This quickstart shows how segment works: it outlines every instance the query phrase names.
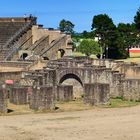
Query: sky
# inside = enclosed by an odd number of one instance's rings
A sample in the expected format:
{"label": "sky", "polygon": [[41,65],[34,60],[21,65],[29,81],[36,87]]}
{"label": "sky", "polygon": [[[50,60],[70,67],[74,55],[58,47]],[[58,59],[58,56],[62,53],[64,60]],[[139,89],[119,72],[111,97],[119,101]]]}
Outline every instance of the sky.
{"label": "sky", "polygon": [[135,15],[136,15],[136,12],[140,6],[140,0],[1,0],[0,9],[0,17],[17,17],[15,16],[21,17],[25,14],[29,15],[30,14],[31,14],[38,17],[38,24],[42,24],[47,28],[58,28],[59,24],[59,23],[62,19],[69,20],[74,24],[75,24],[75,26],[74,30],[77,32],[81,32],[85,30],[90,31],[91,29],[92,20],[95,15],[102,14],[108,14],[113,20],[116,25],[121,22],[126,23],[132,23]]}

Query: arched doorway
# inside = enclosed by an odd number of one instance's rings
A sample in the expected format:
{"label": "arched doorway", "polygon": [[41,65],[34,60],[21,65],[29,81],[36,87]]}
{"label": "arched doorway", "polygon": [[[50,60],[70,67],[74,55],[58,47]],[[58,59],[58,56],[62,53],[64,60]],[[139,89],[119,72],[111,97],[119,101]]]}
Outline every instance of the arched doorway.
{"label": "arched doorway", "polygon": [[59,49],[58,52],[58,57],[57,55],[58,59],[63,57],[65,53],[66,52],[62,49]]}
{"label": "arched doorway", "polygon": [[26,57],[28,57],[28,53],[24,53],[19,57],[23,60],[25,60]]}
{"label": "arched doorway", "polygon": [[49,60],[49,58],[45,56],[44,58],[43,56],[43,60]]}
{"label": "arched doorway", "polygon": [[83,89],[83,83],[80,77],[75,74],[70,73],[65,75],[60,79],[59,84],[64,85],[73,85],[73,90],[74,98],[79,98],[83,97],[84,92]]}

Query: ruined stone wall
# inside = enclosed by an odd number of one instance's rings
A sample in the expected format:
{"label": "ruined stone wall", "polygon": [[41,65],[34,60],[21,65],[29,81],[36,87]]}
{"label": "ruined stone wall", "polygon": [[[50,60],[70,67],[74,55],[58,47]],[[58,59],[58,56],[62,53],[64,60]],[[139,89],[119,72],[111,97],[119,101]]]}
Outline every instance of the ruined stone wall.
{"label": "ruined stone wall", "polygon": [[7,113],[7,94],[6,90],[1,87],[0,88],[0,112],[3,113]]}
{"label": "ruined stone wall", "polygon": [[[60,40],[54,45],[53,45],[51,49],[45,53],[44,52],[44,56],[46,56],[51,60],[57,59],[58,57],[58,51],[59,49],[63,49],[65,51],[67,45],[66,42],[67,44],[66,36],[62,38],[60,42]],[[65,55],[65,54],[64,53],[64,55]]]}
{"label": "ruined stone wall", "polygon": [[85,92],[84,97],[84,102],[87,104],[95,105],[106,104],[108,102],[109,98],[109,84],[93,83],[95,84],[84,84],[84,94]]}
{"label": "ruined stone wall", "polygon": [[140,79],[127,79],[122,81],[122,86],[123,98],[127,100],[138,101],[140,101]]}
{"label": "ruined stone wall", "polygon": [[26,87],[12,87],[11,89],[11,93],[9,95],[10,102],[14,104],[19,105],[27,104],[28,102],[28,88]]}
{"label": "ruined stone wall", "polygon": [[128,79],[139,79],[140,77],[140,67],[139,66],[125,65],[123,67],[125,75],[127,76],[124,76]]}
{"label": "ruined stone wall", "polygon": [[[10,68],[11,66],[11,69],[15,67],[18,68],[24,68],[31,64],[32,64],[32,62],[22,61],[0,61],[0,67],[9,67]],[[9,69],[9,71],[10,71],[10,70]]]}
{"label": "ruined stone wall", "polygon": [[55,96],[54,93],[54,88],[51,86],[39,86],[35,88],[33,88],[33,92],[31,98],[30,104],[30,108],[37,111],[38,110],[48,110],[53,109],[55,108],[54,97]]}
{"label": "ruined stone wall", "polygon": [[58,85],[57,87],[56,100],[59,101],[72,101],[73,99],[73,86],[71,85]]}
{"label": "ruined stone wall", "polygon": [[10,80],[8,79],[15,81],[20,80],[22,72],[0,72],[0,81],[1,81]]}
{"label": "ruined stone wall", "polygon": [[49,43],[50,43],[57,38],[61,36],[59,29],[58,31],[56,30],[51,30],[45,29],[41,27],[40,27],[37,25],[32,27],[33,42],[34,44],[35,42],[36,41],[41,38],[41,37],[45,35],[49,35]]}

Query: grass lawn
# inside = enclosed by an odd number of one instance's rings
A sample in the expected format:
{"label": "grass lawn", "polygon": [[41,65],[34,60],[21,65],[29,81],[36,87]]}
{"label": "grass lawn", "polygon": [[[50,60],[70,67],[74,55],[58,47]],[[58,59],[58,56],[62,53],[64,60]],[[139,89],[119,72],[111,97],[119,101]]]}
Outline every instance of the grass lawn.
{"label": "grass lawn", "polygon": [[[55,106],[56,106],[56,110],[48,111],[50,110],[42,111],[37,111],[37,112],[30,109],[29,110],[29,105],[16,105],[9,103],[8,104],[8,109],[13,110],[7,114],[4,115],[18,115],[25,114],[42,113],[49,113],[62,112],[79,111],[85,110],[89,110],[97,108],[114,108],[129,107],[133,106],[140,105],[140,102],[131,101],[127,101],[120,99],[110,99],[108,103],[109,104],[103,105],[94,106],[90,105],[84,104],[83,99],[79,99],[75,100],[67,102],[57,102]],[[0,116],[2,115],[0,112]]]}
{"label": "grass lawn", "polygon": [[[115,60],[118,61],[131,62],[140,62],[140,53],[132,53],[131,52],[130,57],[131,58],[123,59]],[[80,52],[73,52],[73,56],[86,56]],[[92,55],[89,57],[97,59],[96,55]]]}
{"label": "grass lawn", "polygon": [[132,101],[128,101],[120,99],[110,99],[109,103],[106,105],[102,105],[99,107],[108,108],[116,108],[125,107],[129,107],[133,106],[140,105],[140,102]]}

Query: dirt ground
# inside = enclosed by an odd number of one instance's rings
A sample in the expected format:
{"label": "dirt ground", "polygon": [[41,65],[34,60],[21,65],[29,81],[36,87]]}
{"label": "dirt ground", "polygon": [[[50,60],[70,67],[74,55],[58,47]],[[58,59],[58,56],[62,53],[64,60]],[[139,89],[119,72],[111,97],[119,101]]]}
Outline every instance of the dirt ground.
{"label": "dirt ground", "polygon": [[52,113],[42,114],[32,114],[20,115],[4,116],[0,116],[0,140],[139,140],[140,138],[140,105],[137,106],[124,108],[96,108],[88,110],[80,111]]}

